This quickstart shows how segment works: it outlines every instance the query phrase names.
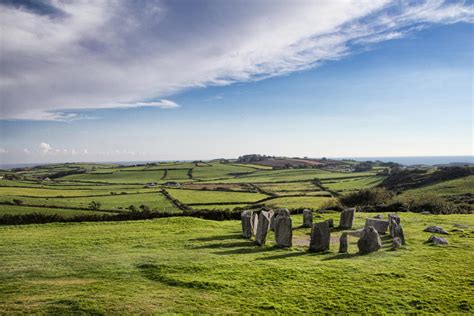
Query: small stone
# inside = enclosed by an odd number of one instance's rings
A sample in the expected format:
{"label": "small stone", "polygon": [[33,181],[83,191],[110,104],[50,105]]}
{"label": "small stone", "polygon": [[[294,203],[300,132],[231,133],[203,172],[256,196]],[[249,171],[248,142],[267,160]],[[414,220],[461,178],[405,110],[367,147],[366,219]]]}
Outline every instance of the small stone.
{"label": "small stone", "polygon": [[312,227],[313,221],[313,214],[311,210],[306,209],[304,210],[303,211],[303,227]]}
{"label": "small stone", "polygon": [[278,214],[275,218],[275,240],[278,247],[283,248],[291,247],[292,245],[292,221],[291,217],[282,215],[283,214]]}
{"label": "small stone", "polygon": [[389,226],[389,221],[384,220],[380,219],[374,219],[376,218],[370,219],[370,218],[366,220],[365,227],[373,226],[377,231],[380,234],[385,234]]}
{"label": "small stone", "polygon": [[256,243],[261,246],[265,244],[268,231],[270,226],[271,214],[270,212],[263,211],[259,213],[258,223],[256,237]]}
{"label": "small stone", "polygon": [[347,253],[348,249],[348,236],[347,232],[343,232],[339,240],[339,253]]}
{"label": "small stone", "polygon": [[402,246],[402,242],[400,238],[399,237],[395,237],[392,242],[392,244],[391,249],[394,250],[400,248]]}
{"label": "small stone", "polygon": [[464,224],[454,223],[456,224],[453,224],[454,227],[463,228],[469,228],[469,226]]}
{"label": "small stone", "polygon": [[309,250],[315,252],[320,252],[329,250],[330,244],[330,229],[328,224],[325,220],[325,222],[321,222],[313,224],[311,235],[310,245]]}
{"label": "small stone", "polygon": [[378,233],[374,227],[370,226],[363,229],[363,233],[361,237],[358,242],[358,246],[360,254],[366,254],[377,251],[381,248],[382,245],[380,237]]}
{"label": "small stone", "polygon": [[248,210],[246,210],[241,213],[242,237],[244,238],[249,239],[250,239],[252,235],[252,226],[251,221],[252,215],[252,211]]}
{"label": "small stone", "polygon": [[382,219],[385,217],[381,214],[378,214],[374,216],[374,218],[378,219]]}
{"label": "small stone", "polygon": [[432,214],[428,211],[422,211],[421,214],[426,215],[430,215]]}
{"label": "small stone", "polygon": [[424,231],[427,232],[442,234],[450,234],[447,231],[442,228],[438,226],[429,226],[425,228]]}
{"label": "small stone", "polygon": [[334,223],[333,219],[330,219],[326,220],[326,221],[331,229],[332,228],[334,227]]}
{"label": "small stone", "polygon": [[340,219],[340,228],[345,229],[351,229],[353,224],[355,211],[355,208],[349,208],[351,209],[346,209],[341,212]]}
{"label": "small stone", "polygon": [[434,235],[431,235],[427,242],[432,243],[435,245],[444,245],[448,244],[448,241],[443,237],[438,236]]}

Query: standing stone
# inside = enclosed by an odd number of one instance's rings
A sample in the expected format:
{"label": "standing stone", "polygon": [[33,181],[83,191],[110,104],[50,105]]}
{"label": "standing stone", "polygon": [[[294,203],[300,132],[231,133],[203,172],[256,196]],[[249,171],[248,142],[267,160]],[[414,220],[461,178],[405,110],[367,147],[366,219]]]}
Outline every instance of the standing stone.
{"label": "standing stone", "polygon": [[395,250],[401,247],[402,245],[401,239],[399,237],[395,237],[392,242],[391,250]]}
{"label": "standing stone", "polygon": [[304,210],[303,211],[303,227],[312,227],[313,221],[313,214],[311,210],[306,209]]}
{"label": "standing stone", "polygon": [[250,239],[252,235],[252,226],[251,222],[252,216],[252,211],[248,210],[246,210],[241,213],[241,214],[242,234],[243,238]]}
{"label": "standing stone", "polygon": [[283,214],[278,214],[275,218],[275,240],[278,247],[283,248],[292,247],[292,218]]}
{"label": "standing stone", "polygon": [[348,236],[347,232],[343,232],[340,238],[339,243],[339,253],[347,253],[348,249]]}
{"label": "standing stone", "polygon": [[398,215],[394,214],[389,214],[388,219],[389,224],[389,228],[390,236],[394,237],[394,230],[395,226],[400,225],[400,218]]}
{"label": "standing stone", "polygon": [[395,224],[393,228],[393,238],[399,238],[401,242],[402,245],[405,245],[405,239],[403,229],[401,224]]}
{"label": "standing stone", "polygon": [[333,219],[329,219],[325,221],[328,223],[328,224],[330,228],[334,227],[334,223]]}
{"label": "standing stone", "polygon": [[340,228],[345,229],[351,229],[353,224],[355,211],[355,208],[349,208],[351,209],[346,209],[341,212],[340,219]]}
{"label": "standing stone", "polygon": [[266,241],[267,234],[270,227],[271,213],[269,212],[263,211],[259,213],[258,223],[256,237],[256,243],[260,246],[264,245]]}
{"label": "standing stone", "polygon": [[252,235],[256,236],[258,224],[258,220],[259,212],[254,211],[253,213],[252,211],[251,225],[252,223]]}
{"label": "standing stone", "polygon": [[330,246],[330,230],[329,226],[327,222],[321,222],[313,224],[312,228],[310,244],[309,251],[320,252],[329,250]]}
{"label": "standing stone", "polygon": [[389,221],[378,219],[373,218],[373,219],[370,218],[366,220],[365,227],[373,226],[377,231],[380,234],[385,234],[389,226]]}
{"label": "standing stone", "polygon": [[382,244],[381,241],[379,234],[373,226],[371,226],[363,228],[363,233],[361,237],[358,242],[358,246],[360,254],[367,254],[373,252],[374,252],[380,249]]}

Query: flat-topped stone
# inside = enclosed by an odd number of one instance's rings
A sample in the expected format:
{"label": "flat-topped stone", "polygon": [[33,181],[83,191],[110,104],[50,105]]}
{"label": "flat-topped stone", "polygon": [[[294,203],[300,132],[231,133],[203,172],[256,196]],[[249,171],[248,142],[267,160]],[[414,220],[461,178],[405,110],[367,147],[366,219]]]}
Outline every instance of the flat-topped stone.
{"label": "flat-topped stone", "polygon": [[389,226],[389,221],[381,219],[371,218],[369,218],[366,220],[365,227],[373,226],[376,229],[379,234],[384,234],[386,233]]}
{"label": "flat-topped stone", "polygon": [[355,208],[350,208],[342,211],[340,217],[340,228],[345,229],[351,229],[353,224],[355,211]]}
{"label": "flat-topped stone", "polygon": [[313,212],[310,210],[307,209],[303,210],[303,222],[302,227],[312,227],[313,221]]}
{"label": "flat-topped stone", "polygon": [[258,220],[256,238],[256,243],[261,246],[265,244],[268,231],[270,227],[270,223],[272,215],[270,212],[265,211],[261,211],[259,215]]}
{"label": "flat-topped stone", "polygon": [[278,247],[285,248],[292,247],[292,221],[291,217],[283,216],[285,215],[277,214],[274,221],[275,229],[275,241]]}
{"label": "flat-topped stone", "polygon": [[328,224],[325,220],[325,222],[314,223],[312,227],[311,237],[309,250],[315,252],[327,251],[330,247],[330,229]]}
{"label": "flat-topped stone", "polygon": [[429,226],[425,228],[424,231],[427,232],[442,234],[450,234],[447,231],[442,228],[438,226]]}

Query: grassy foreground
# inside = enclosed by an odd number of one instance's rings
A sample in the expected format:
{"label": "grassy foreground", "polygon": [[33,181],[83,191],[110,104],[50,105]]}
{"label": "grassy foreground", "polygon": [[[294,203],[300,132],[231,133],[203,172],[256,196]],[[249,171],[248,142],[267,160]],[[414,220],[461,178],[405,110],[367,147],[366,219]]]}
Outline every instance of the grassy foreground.
{"label": "grassy foreground", "polygon": [[[408,243],[406,247],[398,251],[388,251],[390,238],[383,236],[384,248],[379,252],[364,256],[357,256],[356,237],[350,237],[349,254],[337,255],[338,239],[333,237],[330,253],[316,254],[306,252],[310,229],[294,229],[294,248],[287,250],[274,249],[272,233],[267,247],[260,247],[240,238],[240,221],[215,222],[192,218],[169,218],[146,221],[54,224],[0,227],[0,313],[26,312],[35,313],[186,313],[193,312],[216,313],[237,313],[273,311],[290,313],[307,312],[345,312],[352,313],[375,312],[399,313],[414,312],[441,313],[472,313],[474,309],[474,273],[472,263],[474,255],[474,215],[427,215],[404,213],[401,217]],[[430,246],[423,243],[431,234],[421,231],[428,225],[439,225],[451,232],[456,222],[470,227],[452,232],[447,238],[451,244],[445,247]],[[361,227],[368,214],[357,214],[356,226]],[[326,214],[315,221],[334,218],[337,226],[339,214]],[[294,216],[294,227],[302,222],[301,216]],[[341,232],[333,232],[333,236],[338,237]]]}

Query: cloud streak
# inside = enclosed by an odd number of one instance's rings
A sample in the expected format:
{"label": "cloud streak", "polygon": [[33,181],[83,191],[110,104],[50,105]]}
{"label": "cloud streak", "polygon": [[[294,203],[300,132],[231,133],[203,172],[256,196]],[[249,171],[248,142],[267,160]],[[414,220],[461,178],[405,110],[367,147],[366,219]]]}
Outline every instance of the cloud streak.
{"label": "cloud streak", "polygon": [[263,79],[315,67],[326,61],[339,59],[350,54],[359,46],[399,38],[436,23],[447,24],[462,22],[473,23],[473,7],[463,2],[428,1],[351,0],[329,1],[200,1],[129,1],[63,1],[56,0],[37,4],[33,8],[10,1],[5,1],[0,10],[0,26],[2,31],[0,87],[1,104],[0,119],[70,120],[78,117],[71,109],[78,110],[149,106],[166,109],[179,107],[175,102],[168,100],[169,96],[188,88],[230,84]]}

